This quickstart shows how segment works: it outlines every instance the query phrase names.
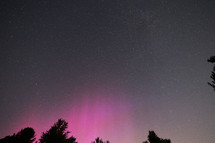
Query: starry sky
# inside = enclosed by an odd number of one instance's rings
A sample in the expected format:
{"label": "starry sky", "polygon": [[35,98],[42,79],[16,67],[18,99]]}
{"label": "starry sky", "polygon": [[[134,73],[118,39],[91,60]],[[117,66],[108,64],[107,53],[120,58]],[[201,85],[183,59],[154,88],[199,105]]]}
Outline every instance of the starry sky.
{"label": "starry sky", "polygon": [[139,143],[146,140],[149,130],[154,130],[161,138],[170,138],[173,143],[200,143],[205,142],[214,143],[215,117],[215,97],[213,89],[206,84],[211,81],[210,76],[212,65],[206,61],[211,56],[215,54],[215,0],[66,0],[62,1],[40,0],[21,0],[17,1],[9,0],[0,0],[0,7],[0,96],[0,128],[0,138],[14,133],[25,127],[34,127],[38,140],[41,133],[47,130],[61,117],[69,123],[69,130],[77,139],[79,143],[86,143],[92,141],[98,136],[113,143],[121,142],[128,143],[134,142]]}

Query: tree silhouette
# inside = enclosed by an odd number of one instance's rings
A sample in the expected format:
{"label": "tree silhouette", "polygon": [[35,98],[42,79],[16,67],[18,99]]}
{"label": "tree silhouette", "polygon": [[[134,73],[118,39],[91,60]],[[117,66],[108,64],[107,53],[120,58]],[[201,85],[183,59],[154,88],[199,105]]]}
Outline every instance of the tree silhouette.
{"label": "tree silhouette", "polygon": [[7,136],[1,139],[0,138],[0,143],[15,143],[16,141],[16,137],[14,133],[12,136]]}
{"label": "tree silhouette", "polygon": [[72,136],[69,138],[67,138],[67,137],[70,132],[66,131],[67,127],[68,129],[68,124],[65,120],[59,119],[45,134],[43,131],[43,133],[40,139],[39,138],[40,143],[77,143],[75,138]]}
{"label": "tree silhouette", "polygon": [[171,143],[171,140],[169,139],[164,139],[160,138],[156,135],[154,131],[149,131],[148,139],[148,141],[146,141],[142,142],[144,143],[148,143],[148,142],[149,141],[149,143],[167,143]]}
{"label": "tree silhouette", "polygon": [[22,143],[30,143],[34,142],[35,138],[35,131],[33,129],[28,127],[29,128],[26,128],[22,130],[16,134],[17,142]]}
{"label": "tree silhouette", "polygon": [[[209,83],[208,84],[214,88],[214,92],[215,90],[215,65],[214,65],[212,73],[210,77],[212,78],[212,83],[207,82]],[[215,56],[211,56],[208,60],[208,62],[213,63],[215,63]]]}
{"label": "tree silhouette", "polygon": [[6,136],[5,138],[1,139],[0,138],[0,143],[33,143],[35,139],[35,132],[33,128],[28,127],[26,128],[25,128],[20,131],[16,134],[14,134],[11,136]]}
{"label": "tree silhouette", "polygon": [[111,142],[107,141],[106,142],[101,139],[98,137],[95,139],[96,140],[90,143],[109,143]]}
{"label": "tree silhouette", "polygon": [[77,143],[76,140],[76,138],[72,136],[70,138],[66,139],[65,143]]}

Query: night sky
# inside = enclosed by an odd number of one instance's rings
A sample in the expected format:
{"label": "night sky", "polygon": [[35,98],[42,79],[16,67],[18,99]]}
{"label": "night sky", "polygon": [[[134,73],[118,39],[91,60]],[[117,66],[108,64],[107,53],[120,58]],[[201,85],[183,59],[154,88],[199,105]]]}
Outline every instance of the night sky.
{"label": "night sky", "polygon": [[11,135],[28,126],[35,128],[38,140],[41,133],[47,130],[61,117],[69,123],[69,130],[77,139],[79,143],[89,143],[98,136],[113,143],[140,143],[146,140],[149,130],[154,130],[161,138],[170,138],[173,143],[214,143],[215,119],[215,91],[206,83],[211,81],[210,76],[213,65],[207,62],[208,57],[215,55],[215,0],[63,0],[56,1],[38,0],[0,0],[0,7],[0,118],[0,138]]}

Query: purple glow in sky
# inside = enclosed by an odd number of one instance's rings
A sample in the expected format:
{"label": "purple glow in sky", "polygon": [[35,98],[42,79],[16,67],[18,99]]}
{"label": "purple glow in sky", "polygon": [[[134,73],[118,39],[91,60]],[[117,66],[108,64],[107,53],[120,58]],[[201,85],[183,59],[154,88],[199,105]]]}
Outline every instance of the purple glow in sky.
{"label": "purple glow in sky", "polygon": [[[121,91],[106,91],[101,88],[92,90],[88,88],[87,90],[83,89],[75,93],[70,93],[75,95],[78,97],[75,99],[63,99],[66,104],[62,107],[55,108],[54,110],[44,114],[40,111],[32,109],[24,114],[23,118],[15,124],[13,132],[15,132],[21,128],[30,126],[34,128],[37,134],[37,137],[40,137],[40,133],[47,130],[55,123],[57,118],[62,118],[69,122],[69,126],[68,130],[76,137],[79,142],[89,142],[93,141],[97,136],[101,137],[105,139],[110,139],[116,142],[122,141],[127,142],[135,137],[135,129],[133,124],[134,120],[132,116],[131,105],[133,104],[127,99],[123,97],[127,96]],[[54,104],[50,106],[55,106]]]}
{"label": "purple glow in sky", "polygon": [[207,84],[210,80],[210,73],[212,66],[206,61],[210,56],[215,55],[215,0],[90,0],[84,1],[80,0],[58,1],[44,0],[28,1],[0,0],[0,102],[0,128],[0,138],[17,132],[25,127],[29,126],[35,128],[38,140],[42,132],[46,132],[59,118],[65,119],[69,124],[69,130],[77,139],[81,143],[89,143],[99,136],[104,140],[108,140],[112,143],[140,143],[146,140],[149,130],[154,130],[161,138],[170,138],[173,143],[214,143],[215,117],[215,99],[214,92]]}

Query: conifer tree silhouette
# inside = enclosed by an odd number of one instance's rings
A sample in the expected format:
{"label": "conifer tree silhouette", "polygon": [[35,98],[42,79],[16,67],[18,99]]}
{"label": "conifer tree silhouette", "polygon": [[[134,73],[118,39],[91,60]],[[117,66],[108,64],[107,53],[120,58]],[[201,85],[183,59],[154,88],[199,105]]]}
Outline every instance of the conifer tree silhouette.
{"label": "conifer tree silhouette", "polygon": [[[214,64],[213,71],[211,72],[211,76],[210,77],[212,78],[212,82],[210,83],[209,81],[208,83],[210,86],[214,88],[214,92],[215,90],[215,66]],[[211,56],[208,60],[208,62],[213,63],[215,63],[215,56]]]}
{"label": "conifer tree silhouette", "polygon": [[68,129],[68,124],[65,120],[59,119],[49,130],[42,134],[41,138],[39,139],[40,143],[77,143],[75,138],[72,136],[69,138],[67,137],[70,132],[66,131],[67,127]]}
{"label": "conifer tree silhouette", "polygon": [[169,139],[164,139],[160,138],[156,135],[154,131],[149,131],[148,139],[148,141],[146,141],[142,142],[144,143],[148,143],[148,142],[149,141],[149,143],[167,143],[171,143],[171,140]]}

